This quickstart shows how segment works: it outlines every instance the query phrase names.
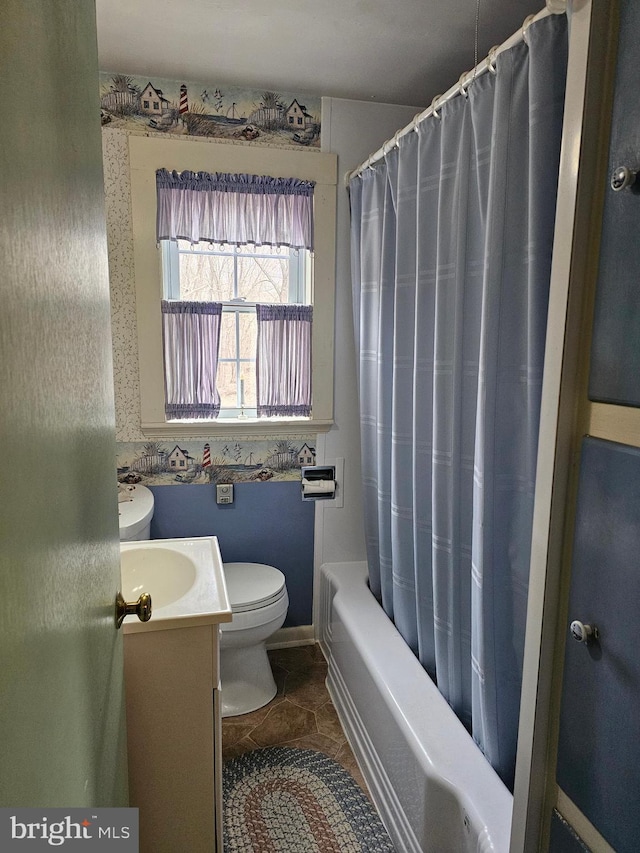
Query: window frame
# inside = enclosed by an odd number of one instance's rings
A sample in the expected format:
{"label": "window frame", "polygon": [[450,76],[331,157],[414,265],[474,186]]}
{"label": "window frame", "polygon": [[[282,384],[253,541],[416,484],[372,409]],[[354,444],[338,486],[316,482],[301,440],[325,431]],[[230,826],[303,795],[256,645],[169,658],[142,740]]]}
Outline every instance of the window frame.
{"label": "window frame", "polygon": [[[335,243],[337,158],[335,154],[241,145],[189,139],[178,140],[130,135],[129,145],[135,274],[142,433],[151,438],[239,434],[248,435],[312,434],[328,430],[333,423],[333,356],[335,281]],[[161,303],[163,290],[162,273],[162,249],[156,245],[156,190],[155,173],[158,168],[213,172],[245,173],[314,180],[314,232],[315,240],[311,300],[314,307],[314,327],[312,345],[312,417],[307,419],[230,418],[192,421],[166,421],[165,414]]]}

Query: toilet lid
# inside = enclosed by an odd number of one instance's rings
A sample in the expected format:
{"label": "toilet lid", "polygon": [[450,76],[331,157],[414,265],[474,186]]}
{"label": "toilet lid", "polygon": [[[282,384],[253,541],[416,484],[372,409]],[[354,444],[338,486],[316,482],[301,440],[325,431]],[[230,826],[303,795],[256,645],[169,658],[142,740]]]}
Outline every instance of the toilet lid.
{"label": "toilet lid", "polygon": [[274,567],[262,564],[237,562],[223,563],[227,590],[233,612],[243,612],[265,606],[279,599],[283,594],[285,587],[285,576],[281,571]]}

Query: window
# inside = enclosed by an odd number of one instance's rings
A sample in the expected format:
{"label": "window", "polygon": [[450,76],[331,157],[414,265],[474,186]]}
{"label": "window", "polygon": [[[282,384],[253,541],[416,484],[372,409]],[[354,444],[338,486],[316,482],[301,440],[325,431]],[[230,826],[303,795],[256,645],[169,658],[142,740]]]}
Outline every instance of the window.
{"label": "window", "polygon": [[[335,199],[337,172],[335,155],[287,149],[257,148],[205,141],[150,138],[131,135],[129,139],[131,175],[142,430],[148,437],[229,435],[231,430],[247,435],[315,434],[330,427],[333,414],[333,330],[335,258]],[[287,286],[287,300],[313,304],[312,375],[312,417],[308,420],[255,418],[245,410],[246,419],[238,419],[242,390],[247,410],[253,391],[249,377],[241,375],[251,356],[244,344],[232,354],[220,353],[230,377],[221,399],[223,411],[217,419],[193,421],[185,428],[184,422],[169,420],[165,414],[161,301],[166,294],[163,290],[162,261],[165,250],[157,245],[155,232],[156,206],[155,172],[164,167],[181,172],[186,170],[291,177],[316,183],[313,206],[315,245],[312,275],[306,262],[303,272],[296,268],[302,261],[283,249],[280,254],[245,247],[239,252],[227,246],[209,244],[192,248],[183,243],[175,245],[173,261],[165,260],[171,267],[177,253],[178,264],[211,263],[226,266],[254,265],[258,262],[279,267],[288,261],[290,276]],[[252,324],[249,295],[227,285],[223,322],[231,325]],[[295,287],[304,289],[304,295],[292,295],[291,265]],[[186,280],[180,276],[180,297],[185,295]],[[232,302],[245,295],[245,302]]]}
{"label": "window", "polygon": [[237,247],[222,244],[200,243],[192,245],[187,240],[162,240],[163,299],[223,303],[216,384],[220,397],[220,418],[257,417],[256,360],[257,325],[256,304],[311,304],[312,282],[312,257],[308,250],[248,245]]}
{"label": "window", "polygon": [[294,118],[293,116],[289,116],[289,124],[294,124]]}
{"label": "window", "polygon": [[[314,181],[241,173],[170,171],[163,168],[156,171],[157,203],[157,242],[187,240],[196,250],[196,260],[201,261],[190,278],[195,291],[206,295],[197,300],[187,299],[180,291],[180,267],[185,268],[191,258],[177,249],[173,266],[168,246],[165,282],[176,272],[177,287],[166,287],[162,306],[165,412],[168,420],[217,419],[221,406],[219,382],[241,357],[235,350],[245,341],[250,344],[249,304],[242,313],[237,310],[258,275],[270,302],[253,302],[255,322],[255,416],[259,418],[312,416],[311,370],[312,306],[299,304],[301,295],[293,294],[297,302],[289,302],[289,264],[280,266],[280,287],[273,286],[278,268],[273,247],[313,251],[313,207]],[[201,287],[203,280],[224,271],[225,261],[231,261],[231,289],[218,279],[226,305],[205,296],[218,287]],[[224,364],[220,364],[220,338],[223,325],[230,345],[235,338],[236,348],[227,351]],[[265,281],[260,269],[270,263],[272,270],[271,282]],[[243,357],[245,369],[251,371],[251,357],[249,352]],[[244,377],[235,380],[244,392]],[[243,405],[237,417],[246,417]],[[232,247],[225,259],[225,245]],[[240,340],[239,329],[244,325],[245,331]],[[279,290],[279,299],[274,302],[274,293]],[[254,295],[260,296],[259,288],[254,287]]]}
{"label": "window", "polygon": [[153,101],[153,107],[156,111],[157,110],[160,108],[159,102],[157,101]]}
{"label": "window", "polygon": [[149,109],[150,105],[150,101],[148,100],[144,100],[143,103],[143,105],[145,109]]}
{"label": "window", "polygon": [[302,125],[303,123],[303,119],[302,117],[298,117],[297,120],[298,125]]}

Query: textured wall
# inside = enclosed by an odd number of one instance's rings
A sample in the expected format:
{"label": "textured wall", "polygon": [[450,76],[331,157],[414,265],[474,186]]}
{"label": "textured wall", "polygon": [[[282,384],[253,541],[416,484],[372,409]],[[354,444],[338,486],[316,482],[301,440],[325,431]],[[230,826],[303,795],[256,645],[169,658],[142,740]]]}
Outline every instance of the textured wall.
{"label": "textured wall", "polygon": [[144,441],[140,428],[140,404],[138,366],[138,349],[136,325],[135,276],[134,264],[128,141],[126,132],[104,130],[103,135],[103,155],[111,304],[111,319],[113,346],[113,363],[116,410],[116,439],[121,442]]}

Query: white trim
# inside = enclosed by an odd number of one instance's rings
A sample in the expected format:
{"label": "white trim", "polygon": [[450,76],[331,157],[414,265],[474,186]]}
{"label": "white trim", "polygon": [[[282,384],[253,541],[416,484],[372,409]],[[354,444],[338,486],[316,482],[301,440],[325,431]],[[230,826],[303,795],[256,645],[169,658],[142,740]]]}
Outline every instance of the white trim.
{"label": "white trim", "polygon": [[615,4],[604,0],[573,0],[569,9],[570,33],[568,70],[551,279],[535,495],[531,561],[510,853],[532,853],[546,848],[549,822],[554,801],[558,716],[565,629],[559,627],[566,614],[572,526],[576,487],[576,458],[580,437],[584,432],[582,399],[586,399],[587,309],[596,272],[609,124],[605,108],[612,88],[615,18]]}
{"label": "white trim", "polygon": [[142,431],[146,437],[160,439],[178,435],[181,441],[208,436],[231,436],[235,439],[250,438],[257,440],[259,436],[269,437],[274,436],[307,436],[327,432],[333,426],[333,420],[270,420],[248,418],[242,421],[227,419],[220,419],[216,421],[186,422],[141,422]]}
{"label": "white trim", "polygon": [[588,432],[591,436],[634,446],[640,446],[640,409],[628,406],[597,403],[591,403],[588,412]]}
{"label": "white trim", "polygon": [[275,632],[266,644],[268,650],[311,645],[315,644],[314,629],[312,625],[306,626],[297,626],[282,628]]}
{"label": "white trim", "polygon": [[[314,562],[312,616],[316,641],[320,641],[321,622],[320,613],[320,569],[324,562],[325,501],[316,501],[314,517]],[[316,439],[316,465],[325,465],[326,445],[326,434],[319,434]]]}
{"label": "white trim", "polygon": [[617,853],[565,793],[562,789],[558,787],[557,792],[557,809],[593,853]]}

